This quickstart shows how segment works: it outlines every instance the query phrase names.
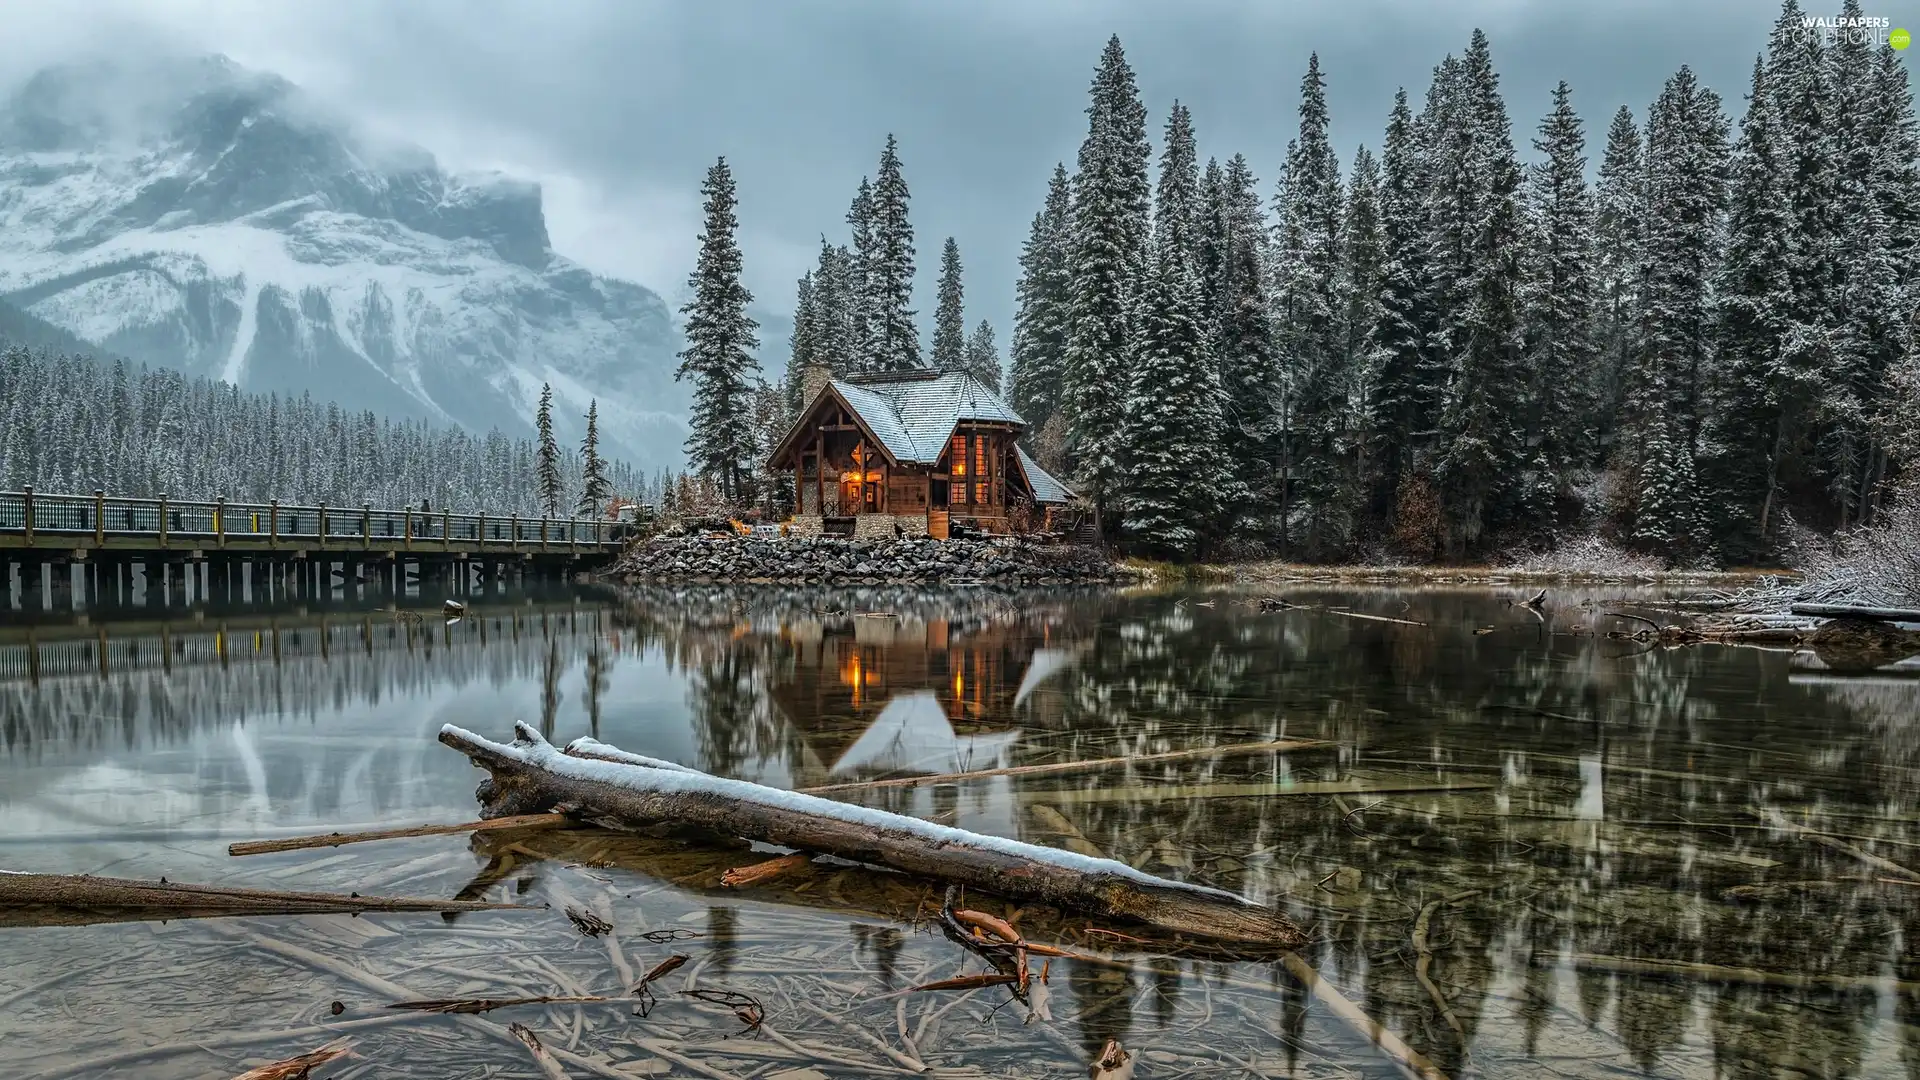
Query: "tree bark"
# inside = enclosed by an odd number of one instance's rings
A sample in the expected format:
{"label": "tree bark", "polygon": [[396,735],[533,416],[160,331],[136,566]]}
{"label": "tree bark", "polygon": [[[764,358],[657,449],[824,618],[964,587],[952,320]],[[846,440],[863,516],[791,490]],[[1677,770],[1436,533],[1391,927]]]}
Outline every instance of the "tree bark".
{"label": "tree bark", "polygon": [[676,824],[885,867],[1025,901],[1037,901],[1111,918],[1138,921],[1165,931],[1250,946],[1290,949],[1306,941],[1303,932],[1283,914],[1224,891],[1154,877],[1112,861],[957,830],[908,817],[699,773],[640,766],[570,755],[548,744],[533,728],[518,723],[513,745],[496,743],[452,725],[442,728],[440,740],[492,774],[476,791],[486,818],[564,808],[586,818],[628,828]]}
{"label": "tree bark", "polygon": [[531,908],[538,906],[435,899],[346,895],[333,893],[285,892],[87,876],[0,873],[0,926],[69,926],[163,918],[378,912],[444,912]]}

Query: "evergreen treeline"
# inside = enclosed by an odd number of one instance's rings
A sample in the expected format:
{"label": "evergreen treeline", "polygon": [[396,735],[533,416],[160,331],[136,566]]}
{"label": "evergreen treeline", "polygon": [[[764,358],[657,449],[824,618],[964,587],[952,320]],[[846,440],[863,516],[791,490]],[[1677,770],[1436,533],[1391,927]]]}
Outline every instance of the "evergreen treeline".
{"label": "evergreen treeline", "polygon": [[[419,422],[383,420],[370,412],[351,413],[310,398],[246,393],[230,385],[173,371],[14,347],[0,353],[0,491],[32,486],[46,492],[88,493],[98,488],[116,496],[239,500],[391,508],[428,503],[456,512],[519,513],[532,517],[545,513],[540,452],[532,441],[512,439],[496,431],[480,437]],[[597,461],[614,494],[655,502],[672,477],[648,479],[627,465],[598,458],[597,444],[587,455],[557,454],[552,462],[559,495],[582,495],[586,455]],[[568,498],[556,503],[563,514],[584,503]]]}
{"label": "evergreen treeline", "polygon": [[[1397,95],[1377,153],[1363,147],[1345,163],[1330,144],[1325,77],[1315,56],[1301,82],[1297,129],[1265,205],[1245,156],[1198,165],[1194,117],[1176,102],[1166,124],[1155,177],[1145,108],[1117,38],[1109,42],[1092,83],[1088,134],[1073,171],[1057,165],[1023,253],[1011,367],[1013,404],[1037,428],[1041,460],[1065,469],[1102,511],[1108,534],[1151,553],[1183,558],[1240,545],[1328,559],[1389,547],[1416,558],[1462,557],[1575,529],[1596,530],[1677,562],[1761,560],[1777,546],[1787,517],[1832,529],[1872,520],[1901,461],[1888,439],[1899,420],[1888,378],[1911,349],[1920,285],[1920,167],[1910,85],[1886,46],[1820,42],[1788,0],[1767,53],[1756,62],[1744,120],[1735,131],[1720,97],[1682,67],[1638,122],[1625,106],[1613,116],[1593,183],[1585,127],[1564,82],[1544,104],[1524,166],[1485,34],[1437,66],[1423,100]],[[825,248],[810,291],[813,308],[864,260],[857,201],[854,249]]]}

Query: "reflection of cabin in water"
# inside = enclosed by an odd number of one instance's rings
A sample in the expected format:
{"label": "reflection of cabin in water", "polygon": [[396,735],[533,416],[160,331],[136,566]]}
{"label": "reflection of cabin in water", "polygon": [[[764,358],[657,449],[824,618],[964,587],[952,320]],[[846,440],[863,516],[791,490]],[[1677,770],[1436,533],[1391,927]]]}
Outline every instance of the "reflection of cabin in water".
{"label": "reflection of cabin in water", "polygon": [[947,621],[856,617],[843,621],[799,622],[785,629],[792,661],[771,686],[772,699],[800,731],[816,758],[838,777],[884,772],[939,772],[1001,765],[1018,736],[1017,722],[1034,722],[1033,705],[1021,709],[1037,679],[1057,670],[1056,655],[1030,628],[998,624],[967,634],[955,632]]}
{"label": "reflection of cabin in water", "polygon": [[836,379],[816,367],[808,371],[805,407],[770,459],[772,469],[793,471],[797,511],[792,530],[802,533],[834,532],[865,536],[923,535],[946,536],[952,521],[990,532],[1004,533],[1051,527],[1057,512],[1075,501],[1075,494],[1043,469],[1017,443],[1029,425],[988,388],[967,372],[913,371]]}

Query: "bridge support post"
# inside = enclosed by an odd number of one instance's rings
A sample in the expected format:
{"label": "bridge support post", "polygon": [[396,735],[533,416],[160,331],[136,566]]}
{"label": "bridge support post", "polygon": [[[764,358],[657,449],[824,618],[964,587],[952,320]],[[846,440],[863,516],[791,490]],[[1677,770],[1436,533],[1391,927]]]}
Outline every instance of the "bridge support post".
{"label": "bridge support post", "polygon": [[81,570],[84,606],[90,611],[98,607],[100,602],[100,580],[102,568],[97,561],[89,560],[81,564]]}
{"label": "bridge support post", "polygon": [[184,563],[173,563],[164,567],[166,584],[166,601],[170,606],[175,605],[184,606],[187,596],[186,580],[188,565]]}
{"label": "bridge support post", "polygon": [[44,584],[44,563],[38,560],[24,559],[20,564],[21,596],[21,607],[23,611],[38,612],[45,607]]}

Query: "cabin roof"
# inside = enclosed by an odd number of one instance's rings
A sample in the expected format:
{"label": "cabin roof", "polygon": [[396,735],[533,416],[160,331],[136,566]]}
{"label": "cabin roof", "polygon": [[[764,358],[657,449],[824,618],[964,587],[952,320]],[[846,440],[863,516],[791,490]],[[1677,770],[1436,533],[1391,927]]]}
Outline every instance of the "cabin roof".
{"label": "cabin roof", "polygon": [[1016,450],[1020,467],[1024,472],[1036,503],[1043,504],[1064,504],[1072,502],[1077,498],[1076,494],[1064,484],[1045,470],[1021,447],[1016,444]]}
{"label": "cabin roof", "polygon": [[[897,463],[932,466],[939,460],[956,427],[963,421],[999,423],[1025,428],[1025,421],[985,385],[966,371],[916,372],[834,379],[828,385]],[[813,410],[817,398],[802,411],[802,424]]]}

